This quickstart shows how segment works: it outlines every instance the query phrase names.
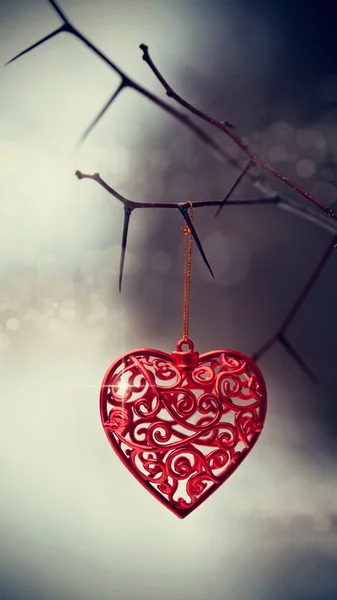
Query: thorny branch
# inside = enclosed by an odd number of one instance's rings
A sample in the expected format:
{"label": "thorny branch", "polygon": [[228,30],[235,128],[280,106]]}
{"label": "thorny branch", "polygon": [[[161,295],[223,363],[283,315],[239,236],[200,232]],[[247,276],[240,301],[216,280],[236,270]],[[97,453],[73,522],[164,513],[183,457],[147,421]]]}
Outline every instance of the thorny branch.
{"label": "thorny branch", "polygon": [[294,319],[310,292],[335,248],[337,241],[337,234],[334,235],[314,270],[305,284],[292,307],[286,316],[283,322],[277,330],[252,356],[253,360],[258,360],[260,358],[278,341],[280,342],[312,380],[317,383],[317,379],[309,368],[305,364],[285,337],[285,333]]}
{"label": "thorny branch", "polygon": [[[124,197],[105,182],[98,173],[92,175],[84,174],[76,170],[76,176],[80,179],[91,179],[97,182],[112,195],[120,201],[124,206],[124,220],[120,266],[119,281],[119,291],[121,291],[122,280],[128,230],[131,213],[136,208],[172,208],[180,211],[190,230],[203,259],[213,277],[214,275],[203,249],[201,243],[194,226],[190,219],[188,214],[189,202],[183,203],[169,203],[135,202]],[[274,197],[252,200],[231,201],[227,200],[227,204],[239,203],[240,204],[276,204],[279,198]],[[203,201],[193,203],[193,207],[217,206],[221,209],[225,201],[211,201],[207,202]]]}
{"label": "thorny branch", "polygon": [[250,166],[254,165],[262,168],[284,182],[287,185],[314,204],[321,210],[333,218],[337,220],[337,213],[329,207],[325,205],[312,195],[273,167],[268,163],[254,153],[250,148],[234,130],[233,126],[227,122],[217,120],[211,117],[194,106],[185,100],[173,90],[161,74],[150,57],[148,47],[143,44],[140,47],[143,52],[143,59],[149,66],[165,89],[168,96],[172,98],[178,103],[195,115],[216,128],[221,130],[237,144],[249,158]]}
{"label": "thorny branch", "polygon": [[[112,61],[106,56],[78,30],[70,22],[55,0],[48,0],[63,22],[63,25],[31,46],[21,52],[10,60],[7,65],[60,33],[65,32],[72,34],[85,44],[88,48],[110,67],[122,79],[118,88],[83,135],[82,140],[87,136],[113,102],[124,89],[129,88],[133,89],[164,110],[193,131],[198,137],[215,151],[232,166],[241,170],[240,162],[235,159],[219,144],[192,121],[186,114],[182,113],[142,86],[128,76]],[[148,48],[145,44],[141,44],[144,59],[164,87],[168,96],[172,98],[190,112],[214,127],[221,130],[237,144],[250,159],[252,165],[257,166],[275,176],[312,203],[330,217],[337,220],[337,213],[309,193],[255,154],[236,132],[231,124],[226,121],[218,121],[195,107],[176,93],[166,81],[157,68],[150,57]],[[266,189],[266,183],[249,173],[255,185],[269,195],[270,191]]]}
{"label": "thorny branch", "polygon": [[[295,317],[323,269],[333,250],[337,248],[337,227],[331,219],[337,220],[337,213],[255,154],[248,145],[236,132],[236,128],[227,121],[220,121],[208,115],[187,101],[173,90],[151,59],[148,48],[144,43],[140,47],[143,52],[143,59],[148,65],[165,90],[167,95],[195,116],[223,132],[248,156],[248,160],[244,166],[216,141],[185,114],[163,100],[126,75],[119,67],[106,56],[77,29],[72,25],[55,0],[48,0],[63,22],[61,26],[10,60],[8,64],[59,34],[65,32],[72,34],[83,43],[120,77],[120,84],[81,137],[80,144],[84,141],[122,91],[127,88],[133,89],[185,125],[202,141],[227,163],[241,172],[223,199],[219,201],[203,201],[193,203],[193,207],[218,206],[216,217],[225,205],[234,204],[274,204],[308,220],[334,234],[333,239],[278,330],[252,356],[256,360],[262,357],[278,340],[289,354],[314,382],[318,382],[312,372],[285,337],[285,332]],[[137,208],[173,208],[180,211],[192,233],[202,257],[213,277],[214,276],[194,227],[190,220],[188,213],[189,203],[147,203],[131,201],[124,197],[107,184],[98,174],[89,175],[76,171],[78,179],[86,178],[95,180],[124,205],[124,220],[119,279],[119,291],[121,288],[129,224],[132,211]],[[281,198],[269,185],[266,181],[251,171],[255,166],[274,176],[306,199],[325,215],[318,214],[315,209],[292,200]],[[254,186],[263,194],[264,199],[240,200],[229,200],[233,193],[245,176],[249,178]]]}
{"label": "thorny branch", "polygon": [[[97,124],[114,101],[120,94],[124,90],[128,88],[133,89],[169,114],[170,114],[189,129],[226,163],[231,165],[234,169],[241,169],[240,161],[236,160],[231,154],[202,129],[191,120],[188,116],[166,102],[139,84],[128,76],[113,62],[106,56],[94,45],[77,29],[73,26],[58,5],[54,0],[48,0],[63,21],[63,25],[58,28],[34,44],[22,51],[6,63],[8,65],[32,50],[61,33],[67,32],[73,35],[83,43],[118,75],[121,80],[120,84],[107,102],[80,138],[79,143],[82,143]],[[254,186],[263,194],[267,196],[271,194],[272,190],[268,183],[258,176],[250,173],[248,175]]]}
{"label": "thorny branch", "polygon": [[[326,218],[319,220],[311,214],[312,211],[307,208],[305,213],[301,204],[274,196],[269,198],[226,200],[226,205],[244,205],[271,204],[278,205],[296,215],[306,218],[334,234],[334,235],[322,257],[298,296],[281,325],[277,330],[257,351],[253,353],[252,358],[257,361],[277,342],[281,343],[283,347],[314,383],[318,383],[317,378],[285,337],[285,332],[289,327],[312,289],[333,251],[337,246],[337,228]],[[133,210],[139,208],[155,208],[180,210],[189,227],[199,248],[201,247],[199,239],[188,217],[189,202],[183,203],[162,203],[134,201],[124,197],[105,182],[98,173],[90,175],[76,170],[76,176],[80,179],[91,179],[98,183],[124,205],[124,220],[119,277],[119,291],[121,289],[130,215]],[[212,206],[218,207],[218,211],[222,208],[224,200],[211,200],[209,201],[197,201],[193,203],[193,208],[202,208]],[[211,272],[212,272],[205,256],[201,250],[203,258]]]}

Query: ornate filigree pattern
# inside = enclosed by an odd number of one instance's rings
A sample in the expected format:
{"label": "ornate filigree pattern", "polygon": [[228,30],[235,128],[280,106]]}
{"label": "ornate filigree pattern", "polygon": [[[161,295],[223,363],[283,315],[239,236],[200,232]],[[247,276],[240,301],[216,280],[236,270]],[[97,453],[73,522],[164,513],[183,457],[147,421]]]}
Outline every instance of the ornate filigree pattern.
{"label": "ornate filigree pattern", "polygon": [[[124,464],[143,486],[179,517],[183,518],[198,506],[228,478],[247,455],[257,440],[263,427],[266,411],[266,388],[262,374],[253,361],[239,352],[228,350],[219,350],[200,355],[194,350],[192,341],[181,341],[171,355],[153,349],[143,349],[132,351],[116,360],[107,371],[101,387],[100,404],[102,424],[111,445]],[[182,351],[182,343],[187,343],[188,351]]]}

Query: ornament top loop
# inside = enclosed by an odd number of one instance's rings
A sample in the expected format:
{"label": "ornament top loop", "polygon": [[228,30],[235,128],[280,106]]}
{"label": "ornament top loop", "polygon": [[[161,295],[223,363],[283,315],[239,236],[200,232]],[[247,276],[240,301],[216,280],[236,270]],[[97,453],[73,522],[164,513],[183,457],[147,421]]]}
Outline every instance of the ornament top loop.
{"label": "ornament top loop", "polygon": [[[182,369],[186,371],[192,371],[198,366],[199,358],[199,353],[194,350],[194,344],[190,339],[186,338],[180,340],[177,344],[177,350],[171,353],[172,360],[175,365],[178,369]],[[187,345],[189,349],[185,350],[182,349],[183,345]]]}
{"label": "ornament top loop", "polygon": [[[193,353],[194,349],[194,345],[193,341],[188,338],[184,338],[180,340],[179,340],[177,344],[177,351],[179,352],[192,351]],[[187,345],[188,346],[188,350],[183,350],[182,347],[183,345]]]}

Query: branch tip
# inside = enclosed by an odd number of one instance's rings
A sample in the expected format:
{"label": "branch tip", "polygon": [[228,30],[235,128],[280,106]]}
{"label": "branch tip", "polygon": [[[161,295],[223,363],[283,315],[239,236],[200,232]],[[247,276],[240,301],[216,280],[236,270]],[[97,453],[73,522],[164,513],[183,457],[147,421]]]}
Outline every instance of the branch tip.
{"label": "branch tip", "polygon": [[119,294],[122,290],[122,283],[124,267],[125,258],[127,242],[129,225],[130,221],[130,217],[133,209],[130,205],[124,205],[124,218],[122,238],[121,253],[120,261],[119,278]]}
{"label": "branch tip", "polygon": [[189,228],[195,241],[201,255],[205,263],[213,278],[215,278],[214,274],[206,256],[194,226],[192,222],[188,213],[188,209],[185,204],[178,204],[177,207],[179,209]]}
{"label": "branch tip", "polygon": [[65,23],[64,24],[60,26],[60,27],[30,46],[18,54],[8,61],[5,65],[6,66],[10,64],[22,56],[46,42],[48,41],[57,35],[63,32],[69,32],[70,28],[69,24]]}
{"label": "branch tip", "polygon": [[299,367],[308,377],[315,385],[319,385],[319,380],[313,372],[308,366],[295,349],[290,343],[284,336],[284,334],[279,334],[278,339],[281,344],[285,350],[291,357],[296,363]]}
{"label": "branch tip", "polygon": [[215,215],[217,218],[219,214],[228,200],[246,174],[253,165],[252,159],[250,157],[239,175],[232,186],[229,190],[222,202]]}
{"label": "branch tip", "polygon": [[128,78],[123,77],[119,86],[118,87],[91,123],[84,132],[76,145],[77,148],[79,148],[89,135],[93,129],[99,122],[105,113],[112,104],[122,90],[128,85],[130,85]]}

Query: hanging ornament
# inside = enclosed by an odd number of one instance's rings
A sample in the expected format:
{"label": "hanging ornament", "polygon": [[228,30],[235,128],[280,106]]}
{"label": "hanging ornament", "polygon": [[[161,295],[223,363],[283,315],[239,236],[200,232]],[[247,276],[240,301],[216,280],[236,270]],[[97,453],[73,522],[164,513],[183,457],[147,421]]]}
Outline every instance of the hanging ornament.
{"label": "hanging ornament", "polygon": [[[247,356],[232,350],[217,350],[199,355],[188,335],[192,247],[192,237],[189,227],[184,226],[184,282],[183,305],[183,335],[176,348],[171,354],[152,349],[141,349],[132,351],[115,360],[106,373],[101,387],[100,400],[101,420],[110,444],[123,463],[140,483],[155,497],[180,518],[184,518],[203,502],[226,481],[247,456],[259,437],[265,420],[267,399],[265,382],[257,365]],[[191,221],[193,215],[190,202]]]}

